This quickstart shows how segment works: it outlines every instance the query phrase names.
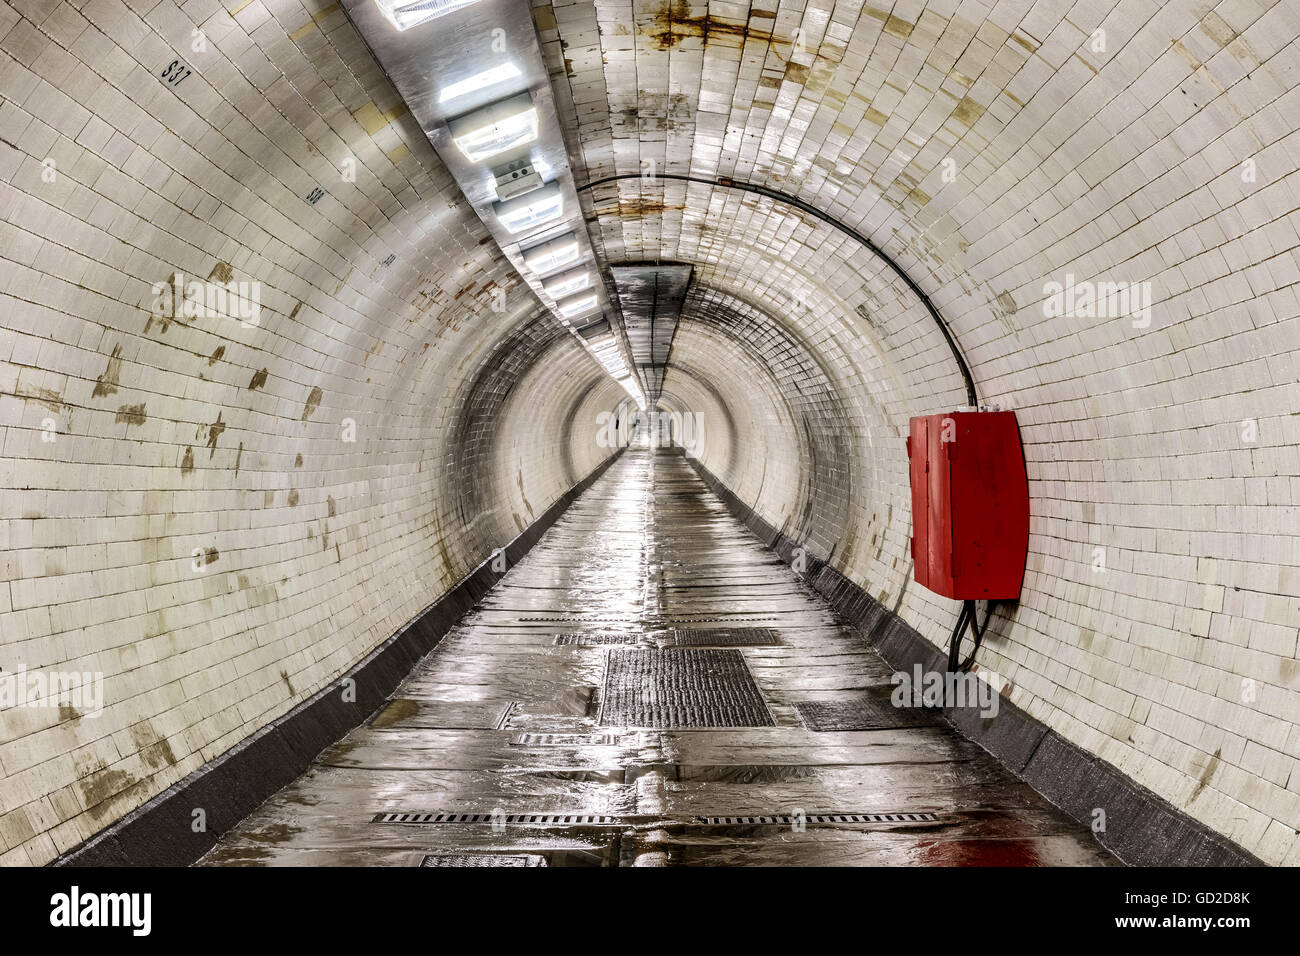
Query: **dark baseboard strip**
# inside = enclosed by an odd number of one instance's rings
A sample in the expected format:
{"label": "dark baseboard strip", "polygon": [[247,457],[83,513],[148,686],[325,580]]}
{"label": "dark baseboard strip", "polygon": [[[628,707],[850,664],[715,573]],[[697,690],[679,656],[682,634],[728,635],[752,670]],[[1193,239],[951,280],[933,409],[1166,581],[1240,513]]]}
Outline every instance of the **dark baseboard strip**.
{"label": "dark baseboard strip", "polygon": [[[1124,775],[1121,771],[1071,742],[1004,698],[999,701],[997,717],[984,718],[976,706],[946,708],[945,716],[960,733],[974,741],[1056,806],[1091,829],[1096,808],[1105,811],[1105,831],[1096,834],[1098,841],[1125,863],[1138,866],[1263,866],[1258,858]],[[861,631],[891,667],[911,673],[918,663],[924,671],[946,671],[947,657],[908,624],[828,563],[805,553],[805,581],[826,599],[845,623]],[[695,458],[685,458],[729,510],[786,563],[790,563],[799,544],[763,519]]]}
{"label": "dark baseboard strip", "polygon": [[[486,561],[404,627],[324,689],[75,848],[53,861],[52,866],[185,866],[194,862],[265,800],[306,771],[317,756],[377,711],[425,654],[494,586],[501,576]],[[621,454],[621,449],[568,491],[505,548],[508,566],[516,564],[575,500],[594,483]],[[195,833],[192,828],[194,808],[202,808],[206,815],[206,832]],[[355,702],[345,702],[342,685],[349,678],[355,682]]]}

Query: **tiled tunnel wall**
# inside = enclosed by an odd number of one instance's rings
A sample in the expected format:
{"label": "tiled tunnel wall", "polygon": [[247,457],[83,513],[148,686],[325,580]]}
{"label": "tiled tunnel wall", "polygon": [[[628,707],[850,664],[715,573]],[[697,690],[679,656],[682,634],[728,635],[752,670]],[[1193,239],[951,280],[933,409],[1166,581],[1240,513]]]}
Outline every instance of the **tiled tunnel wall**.
{"label": "tiled tunnel wall", "polygon": [[[861,5],[769,2],[714,4],[617,1],[535,5],[555,84],[567,91],[569,131],[589,181],[621,176],[587,191],[599,249],[608,262],[653,259],[694,263],[697,287],[677,332],[663,403],[705,416],[701,461],[772,525],[784,528],[936,643],[945,645],[957,607],[908,582],[910,521],[903,438],[908,418],[965,404],[957,367],[917,297],[849,236],[792,206],[759,195],[665,176],[725,177],[787,192],[872,239],[919,284],[956,333],[985,401],[1017,410],[1028,460],[1033,514],[1028,572],[1020,605],[996,618],[980,662],[1015,705],[1268,862],[1300,864],[1300,550],[1300,429],[1299,178],[1293,158],[1300,141],[1300,6],[1267,0],[1217,2],[949,0]],[[1151,324],[1135,328],[1130,316],[1053,315],[1044,283],[1077,281],[1150,282]]]}
{"label": "tiled tunnel wall", "polygon": [[[0,5],[0,433],[4,507],[0,529],[0,669],[103,672],[103,714],[47,708],[5,708],[0,721],[0,864],[46,863],[322,689],[516,535],[611,452],[597,445],[595,418],[624,394],[518,283],[337,6],[247,2],[233,15],[218,3],[86,2]],[[259,282],[258,323],[156,310],[153,284],[180,272],[191,278]],[[180,52],[197,69],[172,88],[158,76]],[[192,51],[193,28],[205,30],[207,51]]]}
{"label": "tiled tunnel wall", "polygon": [[[770,198],[645,176],[647,170],[760,182],[792,193],[874,240],[921,285],[958,335],[985,400],[1017,408],[1030,469],[1033,521],[1029,571],[1020,607],[996,623],[981,660],[1024,710],[1269,862],[1300,863],[1300,666],[1296,662],[1300,583],[1300,380],[1296,175],[1300,17],[1288,3],[1001,0],[861,4],[582,2],[534,5],[580,180],[633,175],[585,193],[593,240],[604,263],[658,259],[693,263],[696,281],[675,340],[664,404],[704,415],[702,461],[760,513],[892,607],[934,642],[945,640],[956,609],[907,582],[909,521],[903,437],[907,416],[960,406],[962,380],[927,312],[887,265],[840,231]],[[0,495],[0,668],[74,667],[106,672],[104,715],[6,709],[0,735],[0,863],[45,863],[327,685],[602,461],[595,418],[622,398],[577,345],[537,313],[337,5],[320,0],[22,2],[0,5]],[[261,283],[261,323],[152,314],[152,285],[175,274]],[[1080,278],[1153,283],[1153,322],[1046,315],[1043,283]],[[197,69],[174,86],[160,78],[178,54]]]}

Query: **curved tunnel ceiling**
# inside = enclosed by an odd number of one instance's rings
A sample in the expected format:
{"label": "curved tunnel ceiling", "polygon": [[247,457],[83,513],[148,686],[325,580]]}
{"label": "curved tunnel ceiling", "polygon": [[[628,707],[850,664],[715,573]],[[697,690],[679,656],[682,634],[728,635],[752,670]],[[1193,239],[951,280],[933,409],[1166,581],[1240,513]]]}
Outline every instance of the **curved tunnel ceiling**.
{"label": "curved tunnel ceiling", "polygon": [[[662,382],[661,405],[704,422],[698,460],[756,512],[941,645],[957,616],[953,603],[910,586],[907,418],[965,405],[966,382],[916,283],[960,344],[983,401],[1018,410],[1035,517],[1023,600],[996,619],[982,655],[1005,696],[1051,728],[1269,862],[1295,862],[1300,740],[1296,551],[1297,241],[1291,174],[1300,17],[1285,4],[1208,9],[1181,4],[931,3],[859,5],[632,3],[532,6],[576,183],[601,273],[634,262],[693,267]],[[338,4],[246,2],[191,18],[188,6],[60,5],[48,15],[0,8],[0,209],[6,270],[0,395],[10,476],[5,644],[29,667],[92,661],[112,685],[109,731],[85,736],[44,712],[24,712],[0,752],[8,795],[0,862],[48,862],[319,691],[523,530],[610,455],[598,425],[627,395],[519,279]],[[1043,305],[1048,280],[1150,282],[1152,321],[1052,315]],[[259,323],[157,309],[155,287],[179,272],[202,281],[259,283]],[[794,204],[714,183],[719,177],[787,194],[866,237],[898,266]],[[179,86],[156,78],[200,27],[208,47]],[[1242,680],[1264,688],[1258,708],[1238,700]],[[1259,440],[1242,444],[1242,420],[1257,423]]]}

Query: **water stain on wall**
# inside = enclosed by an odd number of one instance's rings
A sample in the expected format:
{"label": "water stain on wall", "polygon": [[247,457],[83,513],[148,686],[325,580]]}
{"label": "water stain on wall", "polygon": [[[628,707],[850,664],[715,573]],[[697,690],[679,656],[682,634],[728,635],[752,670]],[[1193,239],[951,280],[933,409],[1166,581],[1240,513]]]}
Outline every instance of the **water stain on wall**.
{"label": "water stain on wall", "polygon": [[301,418],[302,421],[307,421],[313,415],[320,405],[323,395],[322,389],[318,386],[313,387],[305,403]]}
{"label": "water stain on wall", "polygon": [[[663,4],[652,14],[648,25],[642,27],[642,35],[654,50],[667,51],[674,49],[689,39],[699,39],[705,42],[723,40],[742,41],[746,39],[769,41],[773,39],[771,31],[752,27],[746,20],[737,20],[707,15],[691,16],[692,6],[683,0],[673,0]],[[764,11],[755,11],[754,19],[764,17]]]}
{"label": "water stain on wall", "polygon": [[194,462],[193,447],[186,446],[181,466],[182,475],[186,475],[190,473],[194,470]]}
{"label": "water stain on wall", "polygon": [[210,367],[214,365],[223,358],[227,347],[223,345],[215,349],[213,353],[209,356],[208,363]]}
{"label": "water stain on wall", "polygon": [[58,412],[63,409],[63,400],[61,394],[51,389],[38,387],[30,388],[19,387],[14,395],[25,400],[33,401],[48,408],[52,411]]}
{"label": "water stain on wall", "polygon": [[206,427],[207,435],[206,445],[210,450],[210,460],[214,457],[216,445],[220,436],[225,430],[227,426],[222,420],[222,413],[219,412],[217,419]]}
{"label": "water stain on wall", "polygon": [[249,390],[254,390],[264,387],[267,381],[269,372],[267,368],[262,368],[253,375],[249,385]]}
{"label": "water stain on wall", "polygon": [[105,372],[97,378],[95,387],[92,393],[92,397],[101,397],[111,395],[117,392],[120,379],[122,361],[121,357],[122,349],[120,345],[115,345],[109,358]]}
{"label": "water stain on wall", "polygon": [[144,424],[146,420],[146,403],[120,406],[116,412],[115,423],[124,423],[129,426],[139,426]]}

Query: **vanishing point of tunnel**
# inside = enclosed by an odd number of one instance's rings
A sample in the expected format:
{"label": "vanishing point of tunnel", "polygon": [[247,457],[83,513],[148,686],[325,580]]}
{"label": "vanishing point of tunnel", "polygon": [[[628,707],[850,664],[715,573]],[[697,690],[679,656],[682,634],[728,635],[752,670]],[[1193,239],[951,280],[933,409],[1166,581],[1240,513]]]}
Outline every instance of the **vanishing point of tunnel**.
{"label": "vanishing point of tunnel", "polygon": [[2,0],[0,11],[0,866],[1218,866],[1300,862],[1300,0],[867,0]]}

